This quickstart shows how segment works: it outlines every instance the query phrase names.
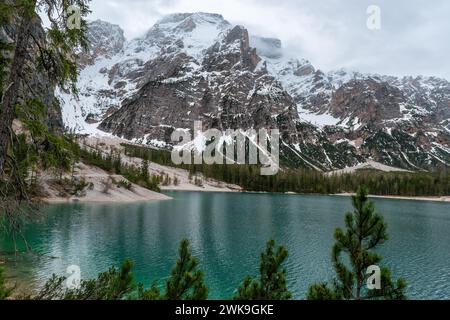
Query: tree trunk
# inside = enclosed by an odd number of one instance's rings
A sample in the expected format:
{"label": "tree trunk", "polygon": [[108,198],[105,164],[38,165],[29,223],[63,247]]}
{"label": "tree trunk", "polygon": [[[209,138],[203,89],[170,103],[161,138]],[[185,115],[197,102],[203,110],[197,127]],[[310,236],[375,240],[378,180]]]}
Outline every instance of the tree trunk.
{"label": "tree trunk", "polygon": [[355,299],[358,300],[362,299],[361,298],[362,281],[362,279],[360,271],[358,271],[357,276],[357,282],[356,295]]}
{"label": "tree trunk", "polygon": [[24,18],[20,23],[16,37],[15,49],[8,79],[6,84],[0,111],[0,176],[3,174],[7,157],[8,147],[10,143],[10,139],[12,132],[12,125],[15,115],[15,109],[20,100],[21,78],[27,58],[27,50],[29,42],[29,37],[31,26],[31,19]]}

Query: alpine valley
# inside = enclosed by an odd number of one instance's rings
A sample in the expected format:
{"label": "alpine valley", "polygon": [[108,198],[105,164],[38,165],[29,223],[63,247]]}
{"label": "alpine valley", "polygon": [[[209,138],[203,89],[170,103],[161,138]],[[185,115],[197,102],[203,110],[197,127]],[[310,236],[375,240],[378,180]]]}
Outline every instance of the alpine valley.
{"label": "alpine valley", "polygon": [[90,50],[79,54],[79,97],[59,92],[64,125],[70,130],[84,134],[106,133],[148,146],[166,149],[172,148],[170,137],[173,130],[180,128],[192,130],[194,121],[202,121],[205,128],[241,130],[267,128],[278,128],[281,132],[280,150],[283,164],[292,167],[331,171],[373,162],[413,171],[442,169],[450,166],[450,83],[446,80],[433,77],[397,77],[355,72],[341,69],[324,73],[303,58],[288,56],[280,40],[252,35],[242,26],[229,24],[221,15],[205,13],[170,14],[159,21],[142,37],[128,41],[120,27],[103,21],[89,22]]}

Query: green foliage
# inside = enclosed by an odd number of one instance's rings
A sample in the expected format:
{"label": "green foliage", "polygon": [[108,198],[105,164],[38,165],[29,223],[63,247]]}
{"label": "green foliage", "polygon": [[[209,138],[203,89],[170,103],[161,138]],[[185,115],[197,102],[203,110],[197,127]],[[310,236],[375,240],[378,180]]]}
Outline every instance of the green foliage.
{"label": "green foliage", "polygon": [[[363,299],[402,299],[406,298],[404,292],[406,285],[405,280],[398,280],[395,285],[391,279],[390,272],[383,267],[382,272],[381,290],[373,290],[369,291],[366,287],[367,277],[366,271],[370,266],[379,264],[382,259],[380,255],[374,251],[379,246],[383,244],[388,238],[386,230],[387,226],[383,219],[384,218],[375,212],[374,205],[368,198],[368,189],[363,187],[358,190],[357,195],[352,197],[354,212],[346,214],[345,220],[346,230],[336,229],[334,237],[336,241],[332,251],[332,259],[337,278],[333,281],[333,288],[329,288],[326,284],[318,284],[311,286],[309,290],[308,299],[354,299],[358,300]],[[346,255],[343,261],[344,254]]]}
{"label": "green foliage", "polygon": [[38,172],[44,170],[54,170],[61,178],[62,174],[70,169],[73,159],[70,146],[64,137],[49,132],[48,128],[44,123],[45,105],[36,100],[29,100],[25,105],[17,107],[16,111],[17,115],[24,125],[21,132],[14,135],[11,151],[7,162],[8,166],[0,181],[0,191],[2,206],[0,206],[0,225],[3,231],[15,241],[18,237],[23,238],[21,231],[26,221],[35,219],[38,215],[38,211],[31,201],[42,196],[42,189],[38,185]]}
{"label": "green foliage", "polygon": [[[0,39],[0,101],[2,100],[7,74],[7,68],[10,62],[10,58],[8,57],[7,52],[9,52],[12,50],[13,46],[4,41]],[[1,7],[0,10],[1,12]]]}
{"label": "green foliage", "polygon": [[259,166],[253,165],[182,165],[176,166],[172,163],[170,152],[165,150],[151,149],[147,147],[123,144],[126,155],[139,158],[145,158],[152,162],[167,166],[171,166],[184,169],[189,171],[189,180],[196,184],[202,182],[194,177],[200,172],[205,178],[210,178],[232,184],[238,185],[248,191],[283,192],[292,192],[308,194],[327,194],[350,193],[356,192],[361,185],[368,185],[373,195],[408,196],[439,196],[450,195],[450,172],[445,171],[437,172],[417,172],[413,173],[403,172],[392,172],[388,173],[369,170],[362,170],[353,174],[329,175],[314,170],[285,168],[276,175],[272,176],[261,176]]}
{"label": "green foliage", "polygon": [[164,165],[168,165],[172,163],[171,156],[170,152],[165,150],[153,149],[143,146],[139,146],[127,144],[121,144],[125,149],[125,154],[128,156],[139,158],[155,163]]}
{"label": "green foliage", "polygon": [[208,290],[204,282],[204,277],[203,272],[198,269],[198,260],[193,256],[189,247],[189,241],[185,239],[181,242],[179,250],[179,258],[174,268],[172,269],[170,278],[166,281],[166,292],[162,295],[155,282],[150,289],[146,291],[141,288],[140,293],[140,298],[146,300],[206,300],[208,295]]}
{"label": "green foliage", "polygon": [[407,298],[405,291],[407,287],[407,282],[403,279],[398,279],[394,282],[392,279],[390,270],[386,268],[381,268],[381,280],[382,286],[380,290],[374,290],[369,292],[369,298],[377,300],[377,299],[396,300],[406,300]]}
{"label": "green foliage", "polygon": [[60,193],[58,195],[65,198],[70,196],[83,197],[86,195],[86,190],[92,190],[94,186],[93,183],[89,183],[83,178],[74,178],[70,179],[68,178],[59,179],[53,182],[51,186],[55,189]]}
{"label": "green foliage", "polygon": [[161,293],[161,291],[157,284],[156,280],[149,289],[145,289],[143,284],[140,284],[138,290],[138,294],[139,300],[150,301],[163,300],[164,296]]}
{"label": "green foliage", "polygon": [[0,2],[0,25],[2,26],[8,23],[10,23],[12,15],[13,10],[13,6],[5,1],[4,0]]}
{"label": "green foliage", "polygon": [[8,298],[12,292],[11,289],[8,289],[6,283],[6,281],[4,277],[4,269],[2,268],[0,268],[0,300],[4,300]]}
{"label": "green foliage", "polygon": [[[8,73],[7,74],[7,69],[11,61],[10,54],[14,48],[13,44],[8,42],[1,37],[0,38],[0,101],[2,101],[3,94],[4,88]],[[13,10],[12,6],[4,1],[0,1],[0,29],[11,22],[12,14]]]}
{"label": "green foliage", "polygon": [[307,293],[308,300],[317,300],[321,301],[330,300],[339,300],[340,298],[333,290],[328,287],[327,283],[318,283],[320,284],[315,284],[310,286],[308,290],[308,295]]}
{"label": "green foliage", "polygon": [[112,152],[108,154],[106,154],[99,149],[87,147],[80,148],[77,142],[73,141],[72,140],[71,145],[72,152],[78,155],[81,160],[86,164],[98,167],[112,174],[122,174],[129,182],[126,183],[122,182],[119,182],[119,187],[124,187],[129,190],[132,188],[130,182],[153,191],[160,192],[159,184],[161,183],[160,177],[156,175],[150,175],[148,169],[148,161],[144,160],[140,168],[138,168],[124,164],[121,159],[121,154],[116,154]]}
{"label": "green foliage", "polygon": [[144,180],[148,180],[149,178],[149,163],[148,159],[144,158],[142,161],[141,168],[141,175]]}
{"label": "green foliage", "polygon": [[127,298],[136,288],[132,271],[133,264],[131,260],[126,260],[122,265],[121,269],[117,270],[114,266],[107,271],[99,274],[96,279],[88,280],[82,280],[78,289],[66,289],[66,277],[58,277],[55,275],[45,284],[43,288],[35,298],[37,300],[119,300]]}
{"label": "green foliage", "polygon": [[13,157],[18,169],[18,178],[23,181],[28,183],[26,191],[34,195],[31,188],[36,182],[34,173],[40,170],[46,170],[53,169],[59,174],[60,178],[63,173],[69,171],[71,167],[75,162],[76,158],[68,140],[64,137],[50,132],[45,122],[46,116],[46,106],[37,100],[29,100],[24,106],[18,106],[16,112],[23,125],[23,132],[16,135],[13,146]]}
{"label": "green foliage", "polygon": [[195,175],[194,181],[194,185],[195,185],[199,187],[203,187],[203,180],[200,178],[196,176]]}
{"label": "green foliage", "polygon": [[[0,112],[2,121],[0,133],[1,146],[0,161],[0,173],[1,177],[0,190],[3,205],[0,209],[0,218],[6,217],[11,229],[20,232],[21,223],[17,223],[17,216],[23,216],[24,206],[32,206],[31,201],[37,194],[30,193],[30,187],[35,186],[37,168],[56,168],[61,174],[69,168],[72,160],[63,137],[51,134],[46,125],[46,106],[40,100],[40,93],[36,93],[24,75],[33,72],[46,74],[49,81],[65,91],[74,90],[77,77],[77,66],[74,57],[75,50],[86,47],[86,22],[83,18],[89,13],[87,0],[19,0],[17,1],[0,1],[0,27],[2,31],[13,28],[16,33],[10,44],[3,35],[0,44]],[[35,36],[36,24],[40,23],[39,14],[46,15],[50,22],[50,26],[46,31],[46,36],[38,39]],[[68,10],[71,5],[78,7],[80,15],[80,28],[71,28],[68,22],[72,13]],[[13,119],[19,118],[24,127],[21,134],[16,136],[12,129]],[[22,91],[26,91],[26,96],[22,96]]]}
{"label": "green foliage", "polygon": [[120,180],[117,184],[117,185],[119,188],[123,188],[127,190],[131,190],[132,188],[132,184],[128,181],[124,180]]}
{"label": "green foliage", "polygon": [[162,175],[161,174],[162,185],[165,186],[170,186],[172,184],[172,180],[167,173]]}
{"label": "green foliage", "polygon": [[[25,45],[33,46],[36,52],[28,57],[34,69],[46,73],[49,80],[63,90],[76,92],[76,83],[78,74],[74,51],[79,48],[87,49],[88,44],[86,36],[87,24],[85,18],[90,12],[88,6],[89,0],[21,0],[17,1],[0,1],[0,28],[14,24],[19,35],[24,35],[25,41],[18,43],[9,43],[4,40],[0,40],[0,101],[3,101],[2,97],[5,83],[8,76],[8,68],[15,59],[17,54],[21,54],[23,49],[29,52],[30,48],[21,48]],[[33,23],[36,23],[38,14],[46,15],[50,23],[45,39],[36,39],[30,31]],[[76,28],[71,27],[69,22],[73,14],[69,8],[74,7],[79,9],[80,26]],[[18,78],[24,65],[16,64],[17,73],[10,75]],[[26,78],[12,79],[17,82],[23,81],[26,88]],[[35,99],[34,93],[30,91],[31,100]],[[16,106],[14,105],[4,106],[12,109]]]}
{"label": "green foliage", "polygon": [[[2,202],[10,204],[0,207],[0,217],[14,218],[15,221],[9,220],[10,223],[15,225],[8,229],[19,231],[23,223],[16,220],[20,214],[28,209],[29,213],[36,210],[29,201],[44,196],[42,188],[39,187],[39,175],[44,169],[54,173],[59,178],[59,185],[65,189],[76,190],[73,192],[66,190],[71,194],[77,193],[85,187],[82,182],[74,179],[68,183],[63,179],[62,175],[72,169],[77,159],[70,141],[65,137],[50,132],[44,122],[45,106],[36,101],[29,101],[27,109],[23,107],[18,107],[17,111],[19,118],[24,125],[22,132],[15,135],[13,144],[11,161],[14,174],[0,181],[0,190],[2,197]],[[29,218],[33,215],[28,215],[23,218]]]}
{"label": "green foliage", "polygon": [[[48,1],[38,1],[34,10],[38,10],[46,15],[50,23],[50,27],[46,30],[47,36],[45,45],[39,46],[39,54],[38,66],[48,74],[49,78],[53,80],[62,90],[76,92],[76,84],[78,73],[76,62],[74,58],[74,49],[78,48],[87,49],[88,43],[86,36],[87,24],[85,18],[90,12],[88,5],[90,0],[52,0]],[[70,17],[74,13],[67,9],[72,6],[78,8],[80,15],[80,24],[79,28],[70,28]]]}
{"label": "green foliage", "polygon": [[166,284],[166,290],[165,297],[169,300],[203,300],[207,298],[208,292],[207,288],[203,280],[204,277],[203,272],[198,269],[198,260],[192,256],[189,246],[189,241],[185,239],[181,242],[179,250],[179,258],[171,273],[171,276]]}
{"label": "green foliage", "polygon": [[32,145],[27,142],[27,138],[24,134],[20,134],[16,136],[16,142],[14,152],[18,167],[20,176],[23,180],[26,178],[30,169],[36,170],[39,164],[39,154],[37,149]]}
{"label": "green foliage", "polygon": [[43,162],[42,164],[44,169],[56,168],[60,173],[67,172],[71,169],[71,164],[73,160],[73,154],[67,141],[64,137],[52,134],[48,134],[47,137],[45,152],[44,151],[42,156]]}
{"label": "green foliage", "polygon": [[274,250],[275,242],[271,239],[267,244],[266,250],[261,254],[260,271],[260,277],[257,279],[247,277],[238,289],[238,294],[233,298],[236,300],[286,300],[291,299],[292,293],[287,289],[286,276],[287,270],[281,267],[288,255],[287,250],[282,246],[278,247],[276,251]]}

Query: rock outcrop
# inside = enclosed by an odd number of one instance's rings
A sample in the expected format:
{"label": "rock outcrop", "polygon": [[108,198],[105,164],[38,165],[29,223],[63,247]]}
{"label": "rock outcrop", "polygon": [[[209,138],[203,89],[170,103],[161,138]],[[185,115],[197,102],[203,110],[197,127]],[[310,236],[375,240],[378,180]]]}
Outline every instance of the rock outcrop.
{"label": "rock outcrop", "polygon": [[[46,36],[40,19],[34,18],[31,34],[34,36],[30,38],[29,51],[29,57],[24,69],[24,77],[20,95],[22,103],[27,103],[32,98],[37,100],[44,104],[47,108],[47,124],[50,130],[57,132],[63,132],[63,125],[61,107],[55,93],[56,84],[50,81],[46,73],[38,69],[36,62],[38,60],[39,50],[35,41],[38,41],[42,47]],[[0,38],[6,42],[14,42],[16,35],[16,29],[17,25],[13,22],[0,29]]]}

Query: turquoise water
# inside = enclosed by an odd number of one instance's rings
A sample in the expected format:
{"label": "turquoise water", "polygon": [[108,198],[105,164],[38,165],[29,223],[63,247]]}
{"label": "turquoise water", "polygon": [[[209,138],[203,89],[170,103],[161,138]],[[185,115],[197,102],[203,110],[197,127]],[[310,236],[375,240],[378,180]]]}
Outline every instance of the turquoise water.
{"label": "turquoise water", "polygon": [[[26,234],[31,245],[41,256],[25,256],[16,271],[19,275],[40,284],[54,273],[64,274],[68,265],[80,265],[82,278],[90,278],[129,257],[135,261],[135,273],[138,280],[148,285],[154,280],[166,278],[175,261],[180,240],[185,237],[190,239],[194,253],[199,259],[206,274],[206,280],[210,288],[210,298],[230,298],[244,276],[257,274],[260,254],[268,238],[274,238],[277,242],[286,246],[290,254],[287,263],[289,286],[297,299],[303,298],[310,283],[330,280],[333,274],[330,258],[334,228],[343,225],[344,213],[351,209],[350,199],[345,197],[262,194],[244,194],[168,192],[175,200],[134,204],[87,204],[53,205],[45,208],[46,218],[41,222],[28,227]],[[401,276],[409,281],[408,293],[411,298],[422,299],[450,299],[450,204],[446,203],[375,199],[376,207],[384,216],[389,225],[390,240],[379,250],[385,258],[383,263],[391,268],[395,277]],[[3,240],[0,244],[3,252],[12,250],[12,245]]]}

